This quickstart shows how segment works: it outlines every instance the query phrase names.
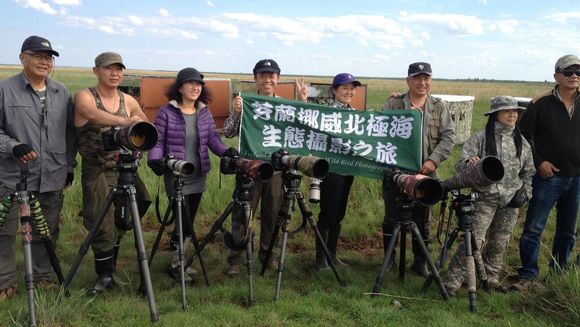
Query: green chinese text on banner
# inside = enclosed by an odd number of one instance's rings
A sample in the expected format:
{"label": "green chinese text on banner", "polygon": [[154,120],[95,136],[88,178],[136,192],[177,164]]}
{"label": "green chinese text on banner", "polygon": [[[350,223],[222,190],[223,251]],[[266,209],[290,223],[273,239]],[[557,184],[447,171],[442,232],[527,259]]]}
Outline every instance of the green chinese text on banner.
{"label": "green chinese text on banner", "polygon": [[240,134],[240,153],[242,157],[259,159],[270,161],[272,153],[284,147],[291,155],[311,155],[326,159],[330,165],[330,171],[338,174],[364,176],[374,178],[382,178],[384,170],[398,168],[405,171],[418,171],[421,165],[422,133],[421,113],[414,110],[397,110],[384,112],[347,110],[273,97],[267,97],[251,94],[244,94],[242,120]]}

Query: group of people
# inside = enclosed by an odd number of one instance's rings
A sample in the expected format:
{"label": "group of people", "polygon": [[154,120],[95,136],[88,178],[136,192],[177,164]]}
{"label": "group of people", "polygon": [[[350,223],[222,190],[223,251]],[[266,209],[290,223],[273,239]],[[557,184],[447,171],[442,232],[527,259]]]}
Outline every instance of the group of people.
{"label": "group of people", "polygon": [[[518,272],[519,280],[510,287],[516,290],[526,290],[539,275],[538,261],[541,236],[551,209],[557,204],[557,220],[550,267],[553,272],[565,269],[574,245],[580,194],[580,116],[574,109],[580,102],[580,58],[568,54],[557,61],[554,76],[556,83],[554,89],[533,99],[525,111],[512,96],[492,97],[486,129],[476,133],[464,144],[456,169],[460,171],[489,155],[497,156],[505,166],[505,176],[500,182],[479,189],[474,230],[478,250],[475,254],[484,262],[490,286],[497,290],[506,290],[500,278],[504,252],[517,220],[520,207],[530,200],[520,244],[521,267]],[[19,58],[23,67],[22,72],[0,82],[0,196],[14,195],[22,168],[30,171],[27,187],[39,200],[53,239],[57,241],[64,189],[73,183],[77,151],[82,160],[83,223],[89,231],[96,222],[101,207],[119,176],[115,159],[119,151],[105,148],[101,135],[113,126],[125,127],[147,119],[137,100],[119,90],[125,68],[121,55],[106,51],[95,58],[93,72],[97,78],[97,85],[77,92],[73,98],[65,86],[50,78],[55,56],[60,56],[47,39],[32,35],[23,42]],[[172,252],[168,271],[177,279],[182,261],[178,250],[180,235],[188,244],[193,234],[194,220],[206,187],[206,177],[210,169],[209,151],[218,156],[235,156],[239,153],[222,142],[208,107],[212,97],[205,85],[204,76],[193,67],[180,70],[166,93],[169,102],[159,109],[154,123],[158,133],[158,141],[148,154],[147,163],[156,175],[163,175],[168,198],[174,195],[173,177],[164,160],[170,155],[195,165],[194,173],[183,178],[183,193],[188,214],[183,222],[182,235],[174,228],[170,244]],[[408,66],[407,93],[390,95],[383,110],[419,110],[423,118],[423,163],[418,173],[434,177],[440,164],[449,157],[454,145],[454,126],[447,104],[431,95],[432,69],[428,62],[416,62]],[[355,177],[331,173],[321,181],[320,212],[317,224],[322,238],[316,241],[315,267],[319,270],[328,269],[329,263],[320,243],[325,242],[334,264],[347,265],[337,254],[342,221],[345,217],[349,194]],[[87,292],[96,295],[115,285],[115,270],[120,241],[129,226],[119,219],[124,203],[117,199],[104,218],[91,244],[97,281]],[[264,264],[276,269],[277,261],[268,252],[284,191],[280,172],[275,174],[268,182],[255,182],[251,192],[251,211],[255,212],[260,202],[261,227],[258,257]],[[13,246],[18,225],[18,211],[14,205],[0,229],[0,303],[14,296],[18,285],[16,262]],[[329,93],[332,108],[351,110],[359,82],[352,74],[342,73],[334,77]],[[256,63],[253,72],[257,94],[275,97],[281,70],[276,60],[264,59]],[[56,287],[51,280],[51,266],[45,249],[37,234],[33,232],[32,249],[34,281],[37,287]],[[460,288],[466,276],[463,245],[459,246],[444,277],[444,284],[452,296]],[[385,248],[391,238],[397,215],[396,192],[386,189],[383,195],[386,204],[383,231]],[[232,101],[231,113],[224,123],[223,133],[227,138],[239,135],[243,99],[238,95]],[[412,208],[413,219],[418,223],[424,243],[428,245],[432,207],[417,205]],[[135,182],[140,216],[146,213],[151,197],[137,174]],[[428,276],[426,259],[414,241],[412,270],[421,276]],[[227,275],[238,275],[242,265],[242,251],[230,250]],[[303,79],[295,83],[299,100],[307,102],[307,88]],[[185,271],[189,281],[195,272],[192,267]]]}

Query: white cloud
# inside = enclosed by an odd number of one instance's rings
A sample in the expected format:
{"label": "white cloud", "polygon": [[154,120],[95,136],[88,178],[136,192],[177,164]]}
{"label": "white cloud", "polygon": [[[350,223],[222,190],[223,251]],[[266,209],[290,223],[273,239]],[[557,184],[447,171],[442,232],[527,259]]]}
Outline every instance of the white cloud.
{"label": "white cloud", "polygon": [[478,17],[473,16],[454,14],[412,14],[405,12],[401,12],[399,15],[399,20],[410,23],[417,23],[439,28],[441,28],[451,35],[478,35],[482,34],[484,29],[482,21]]}
{"label": "white cloud", "polygon": [[515,19],[508,19],[504,20],[501,20],[497,22],[491,23],[489,27],[491,31],[499,31],[505,34],[511,35],[515,33],[515,28],[519,25],[519,21]]}
{"label": "white cloud", "polygon": [[135,25],[140,26],[144,24],[144,20],[141,18],[133,15],[129,15],[128,18],[131,23]]}
{"label": "white cloud", "polygon": [[478,0],[479,3],[486,5],[488,4],[488,0]]}
{"label": "white cloud", "polygon": [[562,24],[567,24],[571,23],[574,24],[578,24],[580,21],[580,11],[570,11],[568,12],[564,12],[551,14],[546,16],[545,18],[554,22]]}
{"label": "white cloud", "polygon": [[20,5],[25,8],[31,8],[46,14],[53,15],[57,14],[57,11],[50,6],[51,5],[41,0],[16,0],[16,3]]}
{"label": "white cloud", "polygon": [[160,8],[159,11],[160,16],[166,17],[170,16],[169,11],[164,8]]}
{"label": "white cloud", "polygon": [[81,1],[79,0],[52,0],[55,4],[63,6],[79,6],[81,5]]}
{"label": "white cloud", "polygon": [[214,3],[212,2],[214,1],[208,0],[205,1],[207,5],[211,7],[215,7]]}

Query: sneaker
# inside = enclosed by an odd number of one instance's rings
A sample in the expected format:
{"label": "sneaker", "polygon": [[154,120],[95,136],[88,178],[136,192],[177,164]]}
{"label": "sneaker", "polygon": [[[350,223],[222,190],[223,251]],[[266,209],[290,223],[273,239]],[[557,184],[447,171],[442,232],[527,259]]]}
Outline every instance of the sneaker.
{"label": "sneaker", "polygon": [[4,302],[14,297],[16,293],[17,287],[17,285],[16,284],[4,289],[0,290],[0,303]]}
{"label": "sneaker", "polygon": [[531,287],[533,283],[534,282],[530,279],[522,277],[520,277],[518,281],[510,286],[510,290],[512,291],[519,292],[523,292],[528,291]]}
{"label": "sneaker", "polygon": [[226,273],[228,276],[232,278],[238,276],[240,272],[240,265],[238,264],[231,264],[228,269]]}
{"label": "sneaker", "polygon": [[58,285],[49,280],[45,279],[42,279],[35,282],[35,287],[39,289],[49,290],[58,289],[59,287]]}
{"label": "sneaker", "polygon": [[486,291],[494,291],[502,293],[507,293],[507,289],[498,279],[491,277],[484,281],[483,284],[483,289]]}
{"label": "sneaker", "polygon": [[103,275],[104,276],[99,276],[96,283],[94,287],[87,290],[87,294],[90,295],[95,296],[103,292],[108,289],[110,289],[116,286],[116,282],[113,276]]}

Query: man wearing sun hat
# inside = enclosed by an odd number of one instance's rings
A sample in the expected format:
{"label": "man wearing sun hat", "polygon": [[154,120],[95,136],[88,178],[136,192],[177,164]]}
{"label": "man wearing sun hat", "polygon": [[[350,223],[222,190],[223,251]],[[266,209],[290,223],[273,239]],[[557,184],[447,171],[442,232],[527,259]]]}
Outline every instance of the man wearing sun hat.
{"label": "man wearing sun hat", "polygon": [[[40,36],[29,36],[22,44],[19,58],[23,68],[22,72],[5,80],[0,83],[0,199],[15,193],[16,185],[20,182],[21,168],[27,168],[29,172],[26,190],[33,193],[39,201],[53,241],[58,240],[60,213],[63,206],[63,189],[73,183],[75,160],[73,116],[71,96],[67,88],[62,84],[48,77],[53,70],[54,58],[60,54],[53,49],[50,41]],[[14,296],[18,282],[17,266],[13,247],[19,223],[17,204],[13,204],[0,231],[0,303]],[[52,269],[44,243],[33,230],[32,249],[33,276],[36,287],[50,288],[55,286],[50,279]]]}
{"label": "man wearing sun hat", "polygon": [[[100,54],[95,58],[93,72],[96,76],[98,81],[96,86],[81,90],[75,94],[74,102],[75,106],[75,115],[74,120],[78,135],[79,151],[82,158],[82,173],[81,177],[83,197],[83,223],[87,230],[91,229],[96,222],[101,208],[110,191],[112,186],[117,185],[118,173],[115,159],[119,154],[119,150],[105,150],[102,139],[102,134],[110,130],[112,126],[123,127],[147,119],[139,104],[134,98],[117,89],[123,79],[125,66],[122,58],[118,53],[110,52],[105,52]],[[104,217],[98,232],[91,242],[91,247],[94,253],[95,269],[97,276],[97,281],[94,287],[87,290],[90,295],[96,295],[115,285],[115,280],[114,276],[118,251],[121,237],[129,227],[121,221],[117,221],[123,204],[119,196],[115,196],[114,203]],[[150,202],[149,195],[142,181],[137,174],[135,183],[140,214],[144,214]]]}
{"label": "man wearing sun hat", "polygon": [[567,268],[568,259],[573,249],[576,238],[575,234],[580,201],[580,112],[575,109],[580,109],[580,59],[575,55],[565,55],[558,59],[555,65],[554,77],[556,84],[553,90],[535,97],[530,103],[520,122],[521,132],[531,145],[537,172],[533,179],[533,191],[524,226],[523,234],[520,239],[520,258],[523,266],[518,270],[519,280],[512,286],[513,290],[527,290],[539,275],[538,260],[540,253],[540,239],[552,208],[557,204],[556,223],[556,230],[553,240],[550,264],[550,270],[557,272]]}
{"label": "man wearing sun hat", "polygon": [[[453,123],[446,102],[431,96],[430,91],[432,80],[432,69],[430,64],[425,62],[416,62],[409,65],[407,78],[408,92],[404,94],[389,97],[384,110],[417,110],[421,112],[423,117],[423,147],[422,151],[423,163],[418,173],[432,177],[436,177],[436,168],[450,155],[454,145],[455,132]],[[391,192],[385,192],[385,202],[392,203],[385,208],[386,213],[383,225],[383,239],[385,252],[395,224],[396,207],[395,198],[398,194]],[[431,208],[417,204],[413,210],[413,217],[420,230],[426,245],[428,246],[430,239],[429,233],[431,216]],[[418,275],[426,277],[428,273],[426,266],[426,261],[416,240],[413,240],[413,250],[414,258],[411,268]],[[394,261],[388,264],[390,268]]]}

